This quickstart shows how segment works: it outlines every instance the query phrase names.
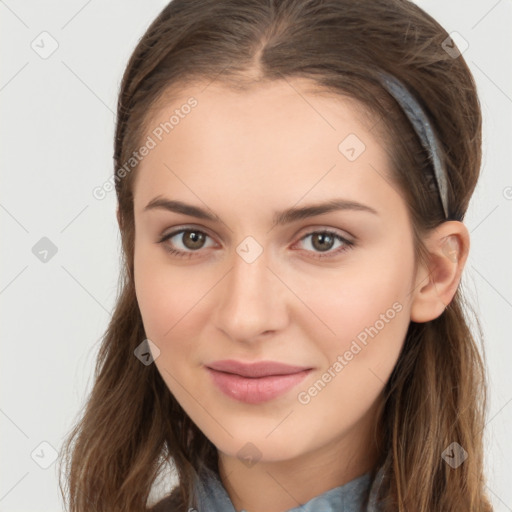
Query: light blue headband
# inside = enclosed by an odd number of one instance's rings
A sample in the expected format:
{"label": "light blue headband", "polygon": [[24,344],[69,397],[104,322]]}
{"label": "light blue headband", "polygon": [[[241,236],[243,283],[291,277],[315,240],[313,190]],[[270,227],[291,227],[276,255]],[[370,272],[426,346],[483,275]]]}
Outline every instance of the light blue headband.
{"label": "light blue headband", "polygon": [[440,158],[439,144],[426,114],[418,102],[408,90],[397,78],[380,70],[381,83],[400,105],[413,126],[415,131],[419,137],[423,146],[428,153],[433,166],[436,181],[445,217],[448,218],[448,192],[446,172]]}

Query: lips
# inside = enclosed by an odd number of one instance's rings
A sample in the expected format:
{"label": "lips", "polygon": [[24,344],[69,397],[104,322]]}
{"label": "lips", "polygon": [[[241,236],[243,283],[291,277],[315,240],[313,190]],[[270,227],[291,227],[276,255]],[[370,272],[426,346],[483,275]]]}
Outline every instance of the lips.
{"label": "lips", "polygon": [[231,360],[223,360],[210,363],[205,366],[214,383],[224,394],[233,399],[252,404],[260,403],[274,399],[290,390],[300,382],[308,375],[312,368],[304,366],[295,366],[273,361],[264,361],[253,363],[247,363]]}
{"label": "lips", "polygon": [[297,366],[293,366],[278,362],[270,361],[264,361],[253,363],[245,363],[232,360],[222,360],[206,365],[211,369],[228,373],[239,375],[243,377],[257,378],[260,377],[282,375],[288,375],[300,372],[311,368],[309,367]]}

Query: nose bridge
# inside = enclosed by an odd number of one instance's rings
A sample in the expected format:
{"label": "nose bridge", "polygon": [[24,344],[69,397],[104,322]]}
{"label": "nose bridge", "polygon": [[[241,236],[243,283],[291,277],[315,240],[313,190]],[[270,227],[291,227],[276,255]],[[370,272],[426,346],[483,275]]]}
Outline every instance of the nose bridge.
{"label": "nose bridge", "polygon": [[233,255],[233,260],[232,268],[224,282],[217,307],[217,326],[232,338],[242,340],[249,340],[266,331],[280,329],[286,320],[286,299],[283,292],[283,285],[268,267],[272,265],[265,250],[258,254],[252,240],[239,245]]}

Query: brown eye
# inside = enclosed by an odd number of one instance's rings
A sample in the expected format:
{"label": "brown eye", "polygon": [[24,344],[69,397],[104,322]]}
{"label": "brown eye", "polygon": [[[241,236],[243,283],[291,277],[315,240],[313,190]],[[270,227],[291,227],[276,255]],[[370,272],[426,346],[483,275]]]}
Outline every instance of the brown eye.
{"label": "brown eye", "polygon": [[[301,238],[300,242],[310,239],[309,245],[312,247],[306,251],[315,258],[328,258],[337,256],[351,248],[356,244],[346,239],[334,231],[325,230],[323,231],[316,231],[308,234]],[[332,250],[337,241],[340,244]]]}
{"label": "brown eye", "polygon": [[335,238],[328,233],[315,233],[312,237],[312,244],[314,248],[320,251],[327,251],[332,248],[334,244]]}
{"label": "brown eye", "polygon": [[205,234],[199,231],[184,231],[182,237],[182,242],[187,249],[195,250],[200,249],[204,243],[205,239]]}
{"label": "brown eye", "polygon": [[176,256],[183,257],[191,257],[194,252],[199,252],[205,245],[206,240],[211,237],[202,231],[194,229],[182,229],[163,236],[158,242],[163,244],[166,251]]}

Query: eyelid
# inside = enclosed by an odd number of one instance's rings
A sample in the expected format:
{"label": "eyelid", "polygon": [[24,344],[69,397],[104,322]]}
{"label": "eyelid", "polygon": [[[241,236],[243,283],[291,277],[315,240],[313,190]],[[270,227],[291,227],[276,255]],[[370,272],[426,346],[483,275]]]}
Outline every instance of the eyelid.
{"label": "eyelid", "polygon": [[215,237],[211,233],[207,227],[190,224],[186,224],[184,225],[180,225],[174,226],[165,231],[160,235],[159,239],[170,237],[168,236],[173,236],[181,232],[186,231],[193,231],[195,230],[203,233],[214,239]]}
{"label": "eyelid", "polygon": [[301,228],[295,236],[294,234],[294,238],[298,237],[300,239],[305,238],[303,237],[313,233],[322,232],[332,232],[343,238],[349,242],[357,242],[357,237],[353,235],[349,232],[340,228],[331,227],[324,224],[320,224],[318,225],[310,225],[304,228]]}

